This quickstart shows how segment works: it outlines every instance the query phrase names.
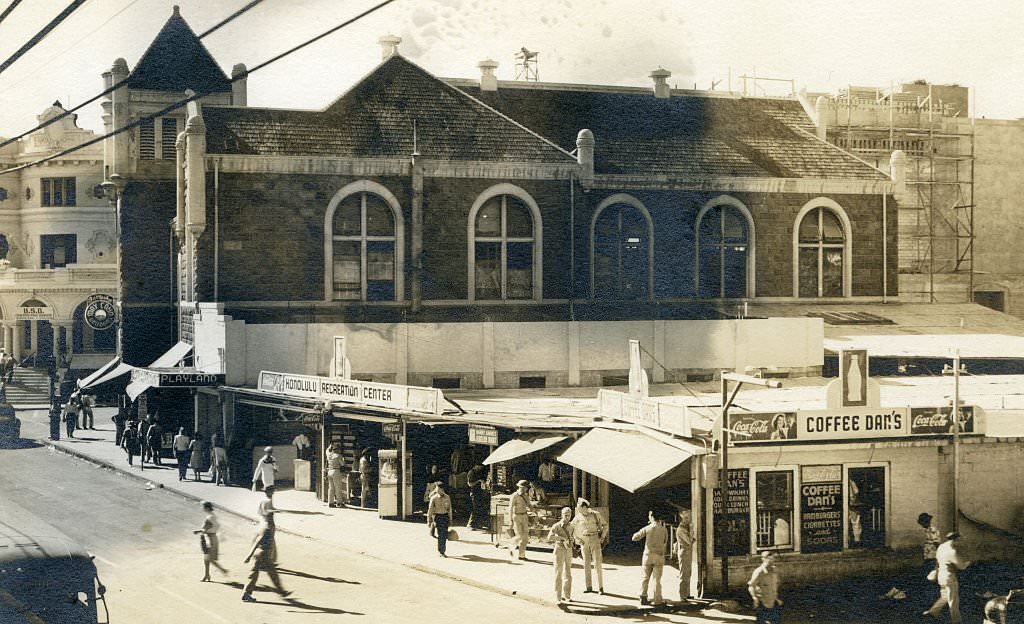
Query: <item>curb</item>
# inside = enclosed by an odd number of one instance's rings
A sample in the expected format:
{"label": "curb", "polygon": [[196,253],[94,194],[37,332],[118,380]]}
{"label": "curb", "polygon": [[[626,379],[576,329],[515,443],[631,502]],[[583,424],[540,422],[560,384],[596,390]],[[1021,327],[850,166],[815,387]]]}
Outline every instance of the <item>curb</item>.
{"label": "curb", "polygon": [[[347,553],[361,555],[377,561],[393,564],[397,563],[402,566],[423,573],[444,578],[493,593],[522,600],[543,606],[558,607],[557,603],[537,597],[478,581],[421,564],[399,562],[369,553],[333,543],[330,545]],[[143,482],[152,482],[142,474],[94,457],[47,438],[41,438],[37,441],[54,450]],[[199,502],[206,499],[173,487],[160,486],[153,489],[161,489],[195,502]],[[250,522],[259,522],[258,518],[218,505],[218,509]],[[300,532],[278,527],[279,532],[305,539],[318,540],[319,538]],[[617,614],[621,611],[601,611],[605,614]]]}

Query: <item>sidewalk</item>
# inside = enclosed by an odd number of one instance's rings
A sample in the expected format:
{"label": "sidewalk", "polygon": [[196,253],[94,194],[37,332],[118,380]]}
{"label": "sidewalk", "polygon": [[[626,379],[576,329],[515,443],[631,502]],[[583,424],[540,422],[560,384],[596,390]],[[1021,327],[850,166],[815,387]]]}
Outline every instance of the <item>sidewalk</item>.
{"label": "sidewalk", "polygon": [[[486,532],[457,527],[459,541],[449,542],[446,559],[439,556],[425,524],[380,519],[375,511],[352,508],[339,509],[329,508],[316,499],[315,493],[281,488],[274,497],[279,530],[328,543],[339,548],[395,563],[501,594],[556,607],[553,583],[552,555],[549,551],[529,550],[527,563],[513,559],[506,548],[495,548]],[[114,445],[113,408],[97,408],[94,416],[99,430],[78,430],[74,439],[63,438],[56,442],[47,439],[48,425],[43,411],[26,412],[19,411],[26,437],[36,437],[46,445],[196,501],[209,500],[218,508],[255,522],[258,504],[265,494],[244,488],[217,486],[209,482],[179,481],[175,461],[167,458],[165,467],[144,466],[128,466],[125,453]],[[604,563],[604,595],[584,593],[582,564],[577,560],[573,567],[573,602],[566,607],[570,612],[609,615],[642,614],[655,611],[655,607],[640,607],[638,601],[641,573],[638,553],[634,564]],[[677,598],[675,567],[666,566],[663,581],[666,599]],[[699,605],[670,605],[657,610],[698,613]],[[718,614],[733,619],[747,619],[737,615],[705,611],[699,615],[714,619]]]}

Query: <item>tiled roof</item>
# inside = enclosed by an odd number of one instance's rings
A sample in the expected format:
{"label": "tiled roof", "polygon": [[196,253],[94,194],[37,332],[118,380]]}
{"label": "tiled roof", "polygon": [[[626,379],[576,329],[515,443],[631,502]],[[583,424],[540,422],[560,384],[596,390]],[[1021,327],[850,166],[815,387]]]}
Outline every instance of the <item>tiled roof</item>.
{"label": "tiled roof", "polygon": [[619,90],[599,87],[499,86],[498,92],[481,92],[478,86],[465,86],[465,81],[452,81],[456,86],[568,150],[574,149],[578,130],[589,128],[595,136],[595,168],[598,173],[709,176],[743,176],[845,179],[884,179],[885,175],[849,154],[816,138],[813,123],[796,100],[673,94],[671,98],[659,99],[649,92]]}
{"label": "tiled roof", "polygon": [[179,92],[191,88],[197,92],[231,92],[231,82],[213,58],[195,33],[176,9],[165,24],[128,77],[128,88]]}
{"label": "tiled roof", "polygon": [[571,163],[575,158],[548,141],[436,78],[400,56],[393,56],[324,111],[300,111],[205,107],[203,114],[207,129],[207,149],[212,153],[275,155],[313,155],[359,157],[409,157],[415,149],[425,159]]}

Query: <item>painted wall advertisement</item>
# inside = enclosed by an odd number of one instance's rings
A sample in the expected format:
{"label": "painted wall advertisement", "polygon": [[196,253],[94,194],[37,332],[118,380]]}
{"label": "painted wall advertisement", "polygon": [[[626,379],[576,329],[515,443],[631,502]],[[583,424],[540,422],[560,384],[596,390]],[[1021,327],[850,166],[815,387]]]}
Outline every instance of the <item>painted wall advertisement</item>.
{"label": "painted wall advertisement", "polygon": [[748,469],[730,469],[728,473],[729,491],[728,500],[723,513],[722,488],[715,488],[713,492],[714,538],[714,555],[718,557],[724,554],[733,555],[744,555],[749,553],[750,547],[749,501],[750,497]]}
{"label": "painted wall advertisement", "polygon": [[843,490],[841,465],[802,466],[800,495],[801,507],[801,552],[832,552],[841,551],[843,546]]}

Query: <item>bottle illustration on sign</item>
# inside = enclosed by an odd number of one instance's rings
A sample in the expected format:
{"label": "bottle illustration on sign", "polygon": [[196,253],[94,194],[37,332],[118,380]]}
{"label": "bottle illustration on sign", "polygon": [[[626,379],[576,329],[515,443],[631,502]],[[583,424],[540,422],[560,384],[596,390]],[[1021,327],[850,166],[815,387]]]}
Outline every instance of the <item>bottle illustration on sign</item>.
{"label": "bottle illustration on sign", "polygon": [[860,358],[854,354],[849,357],[849,370],[847,374],[847,394],[846,399],[848,404],[854,404],[862,402],[863,376],[860,365]]}

